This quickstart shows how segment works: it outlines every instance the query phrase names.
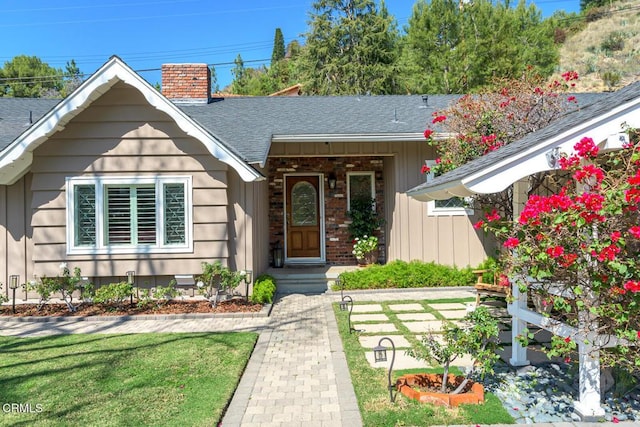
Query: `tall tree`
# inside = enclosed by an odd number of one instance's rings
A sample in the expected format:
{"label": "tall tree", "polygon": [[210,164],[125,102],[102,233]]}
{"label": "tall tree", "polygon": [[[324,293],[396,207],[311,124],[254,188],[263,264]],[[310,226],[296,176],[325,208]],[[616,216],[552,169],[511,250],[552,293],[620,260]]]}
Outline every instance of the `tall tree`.
{"label": "tall tree", "polygon": [[52,90],[59,92],[63,89],[63,71],[50,66],[39,58],[35,56],[20,55],[13,58],[12,60],[5,62],[4,67],[0,68],[0,96],[37,98],[42,96],[46,92]]}
{"label": "tall tree", "polygon": [[220,89],[217,78],[217,74],[214,66],[213,65],[210,67],[211,83],[211,91],[214,93],[220,92]]}
{"label": "tall tree", "polygon": [[246,90],[247,86],[247,73],[244,65],[244,61],[239,53],[234,62],[234,67],[231,71],[234,78],[232,82],[232,92],[236,94],[247,94]]}
{"label": "tall tree", "polygon": [[403,46],[402,63],[406,79],[403,83],[408,91],[423,93],[466,93],[475,91],[490,84],[495,77],[516,78],[526,66],[533,66],[535,71],[545,76],[552,72],[558,60],[558,53],[554,43],[554,27],[542,19],[540,11],[533,5],[527,7],[523,0],[514,9],[509,2],[495,4],[490,0],[476,0],[472,2],[461,2],[457,0],[418,0],[413,9]]}
{"label": "tall tree", "polygon": [[68,96],[72,92],[82,84],[82,74],[74,59],[72,59],[66,63],[65,67],[63,88],[60,94],[64,97]]}
{"label": "tall tree", "polygon": [[285,58],[285,47],[283,34],[280,28],[276,28],[275,32],[273,48],[271,61],[271,65]]}
{"label": "tall tree", "polygon": [[312,5],[310,30],[306,35],[306,44],[301,55],[300,64],[306,92],[312,94],[382,94],[395,93],[397,88],[395,78],[396,74],[397,46],[399,38],[396,21],[389,14],[383,1],[378,9],[374,0],[316,0]]}

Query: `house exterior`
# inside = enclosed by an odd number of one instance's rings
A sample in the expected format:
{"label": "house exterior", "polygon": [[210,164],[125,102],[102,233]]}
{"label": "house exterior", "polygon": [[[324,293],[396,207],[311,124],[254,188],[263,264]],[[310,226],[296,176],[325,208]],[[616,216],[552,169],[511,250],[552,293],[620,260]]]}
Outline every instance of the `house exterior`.
{"label": "house exterior", "polygon": [[455,100],[456,96],[401,96],[212,98],[207,64],[168,64],[163,67],[163,94],[159,93],[117,57],[113,57],[64,100],[0,98],[0,282],[7,283],[9,275],[20,275],[22,282],[58,275],[61,262],[80,269],[96,286],[123,279],[127,271],[135,271],[140,286],[163,284],[178,274],[199,274],[202,262],[219,260],[235,270],[252,269],[256,276],[270,267],[274,244],[283,246],[285,266],[354,265],[348,213],[352,198],[369,194],[385,223],[376,231],[381,243],[380,263],[395,260],[420,260],[460,266],[476,265],[494,250],[483,234],[473,229],[474,214],[460,207],[422,203],[406,195],[405,191],[426,181],[420,167],[435,156],[422,134],[433,113]]}

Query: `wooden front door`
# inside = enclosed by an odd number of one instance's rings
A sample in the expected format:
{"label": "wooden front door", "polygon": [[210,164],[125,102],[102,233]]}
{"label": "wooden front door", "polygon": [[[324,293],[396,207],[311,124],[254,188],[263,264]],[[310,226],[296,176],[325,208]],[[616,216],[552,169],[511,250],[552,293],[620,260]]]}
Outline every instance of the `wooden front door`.
{"label": "wooden front door", "polygon": [[320,181],[319,176],[285,176],[286,182],[286,255],[288,259],[296,258],[317,259],[321,258],[321,218],[320,195]]}

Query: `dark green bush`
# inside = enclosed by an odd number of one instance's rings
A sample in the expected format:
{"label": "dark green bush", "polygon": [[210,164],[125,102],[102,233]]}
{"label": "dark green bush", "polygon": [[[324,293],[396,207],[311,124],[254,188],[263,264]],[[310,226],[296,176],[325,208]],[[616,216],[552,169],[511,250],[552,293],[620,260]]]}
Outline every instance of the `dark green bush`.
{"label": "dark green bush", "polygon": [[273,303],[273,299],[276,292],[276,284],[275,280],[272,276],[264,274],[258,277],[255,281],[252,294],[250,300],[255,303],[265,304],[266,303]]}
{"label": "dark green bush", "polygon": [[476,280],[471,268],[460,269],[442,265],[417,261],[406,262],[397,260],[384,265],[373,265],[364,269],[343,273],[339,276],[344,289],[373,289],[396,288],[437,287],[456,286],[468,286],[473,284]]}

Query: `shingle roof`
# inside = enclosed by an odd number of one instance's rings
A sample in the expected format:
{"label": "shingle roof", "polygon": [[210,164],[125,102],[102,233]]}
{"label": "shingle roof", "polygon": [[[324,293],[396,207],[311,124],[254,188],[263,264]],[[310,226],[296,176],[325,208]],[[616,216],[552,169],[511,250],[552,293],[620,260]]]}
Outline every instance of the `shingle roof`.
{"label": "shingle roof", "polygon": [[18,98],[8,98],[0,97],[0,152],[9,145],[9,144],[57,104],[60,102],[60,99]]}
{"label": "shingle roof", "polygon": [[[380,135],[395,136],[405,134],[421,134],[428,125],[438,131],[437,127],[430,125],[432,114],[449,106],[460,95],[429,95],[427,105],[421,95],[391,95],[387,96],[318,96],[282,97],[237,97],[217,99],[208,104],[177,105],[184,112],[249,163],[261,163],[265,161],[274,135],[324,135],[328,136],[345,135]],[[0,151],[26,130],[30,111],[34,122],[52,108],[60,100],[44,99],[0,98]],[[603,94],[579,94],[579,104],[589,103]]]}
{"label": "shingle roof", "polygon": [[544,128],[529,134],[519,140],[465,164],[426,183],[415,187],[406,192],[412,196],[428,194],[431,189],[437,188],[441,189],[450,183],[453,185],[458,183],[463,179],[471,175],[509,158],[523,151],[524,149],[546,140],[596,118],[627,102],[640,97],[640,82],[636,82],[614,92],[580,100],[581,107],[577,110],[568,113]]}

